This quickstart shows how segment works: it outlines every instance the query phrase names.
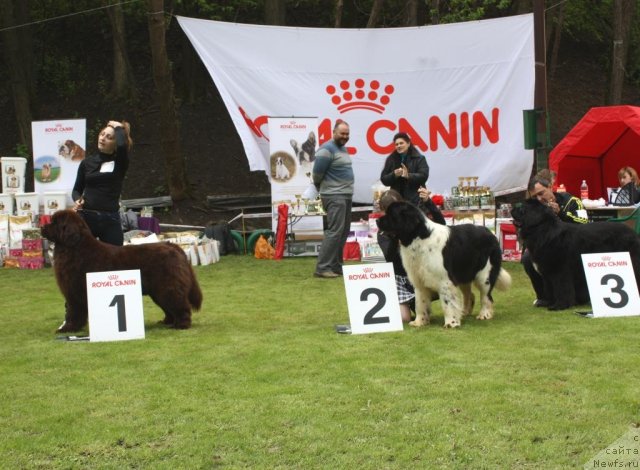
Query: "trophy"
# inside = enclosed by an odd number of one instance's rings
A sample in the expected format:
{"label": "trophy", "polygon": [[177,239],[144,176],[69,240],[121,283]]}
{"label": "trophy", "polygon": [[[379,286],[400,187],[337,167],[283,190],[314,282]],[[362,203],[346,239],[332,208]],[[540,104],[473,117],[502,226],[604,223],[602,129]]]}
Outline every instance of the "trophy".
{"label": "trophy", "polygon": [[294,196],[296,199],[296,208],[295,213],[296,215],[300,215],[300,206],[302,195],[300,194],[295,194]]}

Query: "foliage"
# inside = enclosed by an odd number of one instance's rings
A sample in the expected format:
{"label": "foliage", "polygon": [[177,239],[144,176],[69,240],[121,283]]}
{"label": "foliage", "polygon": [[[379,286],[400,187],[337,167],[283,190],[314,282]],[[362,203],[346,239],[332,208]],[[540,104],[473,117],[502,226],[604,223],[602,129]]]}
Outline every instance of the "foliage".
{"label": "foliage", "polygon": [[79,63],[74,63],[70,57],[66,56],[56,57],[52,55],[45,55],[39,71],[40,86],[45,89],[51,91],[62,98],[74,96],[79,87],[83,87],[82,77],[86,75],[83,70],[83,66]]}
{"label": "foliage", "polygon": [[[449,2],[442,2],[444,5],[440,8],[445,10],[439,13],[440,18],[442,23],[448,23],[480,20],[482,19],[503,16],[505,12],[509,10],[512,2],[509,0],[452,0]],[[432,15],[435,13],[432,11]]]}
{"label": "foliage", "polygon": [[551,313],[531,306],[533,293],[519,263],[506,263],[514,281],[511,291],[495,293],[496,317],[484,323],[469,317],[459,330],[444,330],[438,301],[432,325],[418,330],[406,326],[404,332],[355,336],[335,334],[333,326],[348,321],[343,281],[313,279],[314,258],[261,261],[250,256],[230,255],[213,265],[196,269],[205,296],[203,311],[195,314],[193,329],[177,332],[157,324],[163,313],[145,297],[146,340],[109,343],[74,343],[56,340],[53,331],[63,318],[63,302],[50,269],[35,271],[3,270],[0,297],[6,305],[0,343],[2,385],[0,419],[3,435],[0,448],[4,468],[78,469],[83,468],[399,468],[577,468],[627,431],[629,425],[638,422],[640,375],[637,365],[637,338],[640,331],[640,318],[586,320],[568,311]]}
{"label": "foliage", "polygon": [[22,143],[18,143],[15,148],[16,156],[26,158],[27,160],[31,159],[31,154],[27,145]]}

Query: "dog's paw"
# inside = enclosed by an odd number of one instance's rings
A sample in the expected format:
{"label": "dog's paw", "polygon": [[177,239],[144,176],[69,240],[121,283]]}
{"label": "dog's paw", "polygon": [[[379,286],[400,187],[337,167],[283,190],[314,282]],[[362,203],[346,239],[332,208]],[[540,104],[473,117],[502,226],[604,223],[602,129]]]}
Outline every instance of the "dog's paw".
{"label": "dog's paw", "polygon": [[548,307],[548,310],[553,311],[565,310],[571,308],[572,305],[570,304],[553,304]]}
{"label": "dog's paw", "polygon": [[456,320],[448,320],[450,321],[446,321],[444,325],[444,328],[457,328],[461,326],[460,322]]}
{"label": "dog's paw", "polygon": [[492,318],[493,318],[493,313],[489,311],[483,311],[485,312],[480,312],[476,317],[477,320],[488,320]]}
{"label": "dog's paw", "polygon": [[56,333],[76,332],[82,329],[82,328],[71,322],[67,322],[65,321],[57,328]]}
{"label": "dog's paw", "polygon": [[415,327],[420,327],[424,326],[428,324],[428,322],[424,321],[418,321],[417,319],[410,322],[409,321],[409,325]]}

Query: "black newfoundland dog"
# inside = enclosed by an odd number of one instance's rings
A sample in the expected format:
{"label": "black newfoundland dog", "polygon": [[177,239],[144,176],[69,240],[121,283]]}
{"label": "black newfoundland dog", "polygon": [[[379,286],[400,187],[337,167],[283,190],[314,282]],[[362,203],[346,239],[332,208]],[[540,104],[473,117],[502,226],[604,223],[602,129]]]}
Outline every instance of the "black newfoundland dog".
{"label": "black newfoundland dog", "polygon": [[529,199],[511,211],[512,218],[537,270],[543,278],[544,284],[545,298],[549,303],[549,310],[561,310],[589,302],[589,294],[580,254],[615,252],[629,252],[632,262],[636,280],[640,280],[640,240],[634,231],[623,223],[611,222],[598,222],[586,224],[563,223],[551,209],[536,199]]}
{"label": "black newfoundland dog", "polygon": [[110,245],[95,239],[86,223],[74,210],[62,210],[53,214],[51,222],[43,227],[42,232],[44,237],[55,243],[53,265],[58,285],[67,303],[67,311],[65,322],[59,327],[58,332],[78,331],[86,325],[88,314],[86,283],[86,273],[96,272],[140,269],[142,293],[150,296],[157,305],[161,307],[165,315],[163,322],[178,329],[188,329],[191,325],[191,311],[200,309],[202,302],[202,293],[194,272],[183,250],[179,246],[168,243],[157,243],[140,245],[118,246]]}
{"label": "black newfoundland dog", "polygon": [[377,221],[380,230],[399,240],[402,262],[416,293],[416,317],[411,326],[421,326],[429,323],[428,313],[434,293],[438,293],[443,308],[445,319],[444,327],[459,327],[463,316],[471,313],[474,304],[471,284],[475,285],[481,295],[481,308],[477,318],[483,320],[493,318],[493,300],[491,294],[494,287],[505,290],[509,287],[511,280],[510,274],[501,268],[501,251],[496,237],[487,228],[467,224],[450,227],[438,224],[430,220],[415,206],[407,202],[393,202],[387,209],[386,214]]}

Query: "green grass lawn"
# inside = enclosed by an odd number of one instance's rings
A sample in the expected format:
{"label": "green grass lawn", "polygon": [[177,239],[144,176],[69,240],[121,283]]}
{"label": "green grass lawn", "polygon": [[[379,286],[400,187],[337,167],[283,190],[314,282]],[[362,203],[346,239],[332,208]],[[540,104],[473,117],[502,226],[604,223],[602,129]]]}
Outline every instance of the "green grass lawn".
{"label": "green grass lawn", "polygon": [[399,332],[352,336],[335,334],[334,324],[349,322],[343,281],[312,278],[315,258],[260,261],[248,256],[227,256],[215,265],[196,268],[205,298],[202,312],[194,314],[193,329],[178,332],[158,325],[163,313],[145,297],[146,340],[101,343],[57,341],[54,331],[63,319],[63,302],[50,269],[36,271],[0,270],[3,327],[0,336],[0,428],[0,468],[154,468],[344,468],[348,469],[415,468],[578,468],[640,421],[640,369],[638,365],[640,318],[584,319],[570,311],[550,312],[532,307],[533,292],[519,263],[506,263],[514,282],[509,292],[494,292],[496,318],[485,323],[468,317],[459,330],[445,330],[438,301],[431,326]]}

